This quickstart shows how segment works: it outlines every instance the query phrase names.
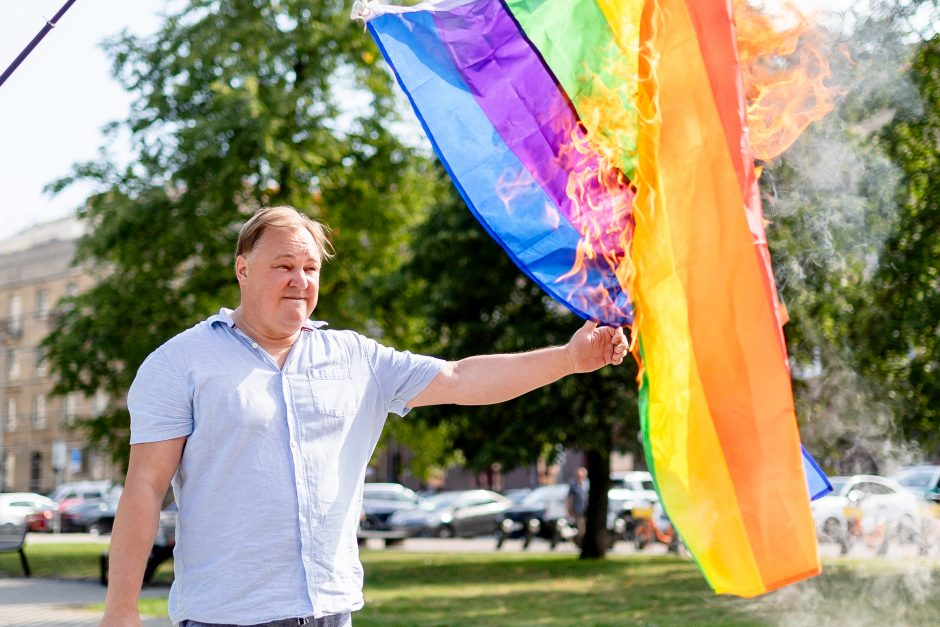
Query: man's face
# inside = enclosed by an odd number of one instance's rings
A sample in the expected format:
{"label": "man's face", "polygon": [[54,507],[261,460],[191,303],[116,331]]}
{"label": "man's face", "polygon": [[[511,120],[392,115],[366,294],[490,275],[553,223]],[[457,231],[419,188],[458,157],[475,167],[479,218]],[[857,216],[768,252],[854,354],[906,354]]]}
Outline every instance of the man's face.
{"label": "man's face", "polygon": [[318,296],[321,261],[319,250],[311,234],[304,228],[267,227],[252,252],[236,258],[236,274],[241,288],[241,308],[247,322],[258,331],[271,338],[284,338],[297,333],[316,307]]}

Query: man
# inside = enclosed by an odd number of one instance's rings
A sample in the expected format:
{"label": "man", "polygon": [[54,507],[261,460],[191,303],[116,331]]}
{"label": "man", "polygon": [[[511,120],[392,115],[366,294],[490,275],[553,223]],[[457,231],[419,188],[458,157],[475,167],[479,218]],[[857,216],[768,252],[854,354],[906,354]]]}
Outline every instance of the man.
{"label": "man", "polygon": [[577,546],[581,547],[583,540],[586,527],[586,514],[588,501],[589,489],[588,473],[586,468],[580,466],[576,471],[574,479],[569,484],[569,492],[566,501],[569,516],[573,519],[577,533],[574,540]]}
{"label": "man", "polygon": [[576,372],[586,372],[623,361],[627,346],[622,331],[585,324],[566,345],[519,354],[479,356],[452,362],[396,351],[350,331],[330,331],[309,319],[317,304],[321,265],[331,254],[324,228],[289,207],[259,210],[240,230],[234,271],[242,294],[237,310],[224,310],[160,346],[142,365],[127,397],[132,426],[130,463],[111,542],[111,576],[102,625],[138,625],[137,600],[162,501],[171,480],[178,507],[175,577],[169,600],[170,618],[185,627],[208,625],[350,625],[350,613],[362,607],[362,568],[358,559],[356,534],[365,470],[389,411],[404,416],[411,408],[448,403],[475,405],[502,402]]}

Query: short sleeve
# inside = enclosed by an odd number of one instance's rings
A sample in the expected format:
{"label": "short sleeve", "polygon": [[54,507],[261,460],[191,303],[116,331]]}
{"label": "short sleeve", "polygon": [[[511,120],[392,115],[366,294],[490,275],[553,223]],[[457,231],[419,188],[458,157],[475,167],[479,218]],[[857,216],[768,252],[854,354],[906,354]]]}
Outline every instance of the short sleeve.
{"label": "short sleeve", "polygon": [[399,351],[382,345],[368,338],[362,338],[364,350],[380,387],[385,393],[388,399],[388,411],[403,417],[410,409],[405,404],[426,388],[440,371],[445,361],[437,358],[412,353],[408,351]]}
{"label": "short sleeve", "polygon": [[128,392],[128,408],[131,419],[131,444],[162,441],[190,435],[193,430],[193,394],[167,356],[162,347],[150,355],[141,366]]}

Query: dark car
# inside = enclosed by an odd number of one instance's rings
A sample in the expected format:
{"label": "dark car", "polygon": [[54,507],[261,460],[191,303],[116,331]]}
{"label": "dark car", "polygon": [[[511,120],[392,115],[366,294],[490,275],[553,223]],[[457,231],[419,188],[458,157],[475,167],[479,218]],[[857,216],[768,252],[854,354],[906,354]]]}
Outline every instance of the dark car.
{"label": "dark car", "polygon": [[501,547],[507,539],[522,539],[524,549],[528,547],[534,538],[541,538],[547,540],[553,549],[559,542],[573,538],[577,534],[567,516],[566,500],[570,489],[566,483],[536,488],[524,496],[521,501],[503,513],[496,531],[497,548]]}
{"label": "dark car", "polygon": [[93,535],[99,535],[111,532],[113,525],[119,499],[112,497],[108,498],[85,500],[67,507],[61,511],[61,528],[63,532],[87,532]]}
{"label": "dark car", "polygon": [[396,511],[389,519],[390,530],[403,532],[409,536],[468,537],[493,534],[497,528],[499,518],[510,506],[510,500],[494,491],[479,489],[474,490],[442,492],[424,499],[418,507]]}
{"label": "dark car", "polygon": [[360,524],[360,528],[362,532],[390,530],[389,519],[394,512],[404,509],[412,509],[418,506],[421,498],[412,490],[397,483],[365,483],[363,489],[363,517]]}

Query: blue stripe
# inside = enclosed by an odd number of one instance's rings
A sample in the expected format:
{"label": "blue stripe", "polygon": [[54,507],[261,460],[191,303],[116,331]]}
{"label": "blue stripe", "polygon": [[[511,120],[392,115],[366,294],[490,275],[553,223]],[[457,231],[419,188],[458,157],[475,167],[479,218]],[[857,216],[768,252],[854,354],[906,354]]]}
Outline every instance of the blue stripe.
{"label": "blue stripe", "polygon": [[821,469],[805,448],[801,446],[804,471],[805,472],[810,499],[815,500],[832,492],[833,490],[832,486],[828,479]]}
{"label": "blue stripe", "polygon": [[[468,87],[453,64],[438,34],[433,18],[424,11],[402,15],[387,14],[370,21],[368,26],[382,53],[395,72],[438,156],[470,210],[522,271],[554,298],[582,317],[617,326],[632,322],[632,310],[626,295],[609,268],[586,265],[587,286],[603,285],[613,302],[598,303],[580,286],[582,277],[557,280],[573,268],[580,235],[502,139],[473,97]],[[512,181],[513,198],[505,203],[496,192],[501,186]]]}

